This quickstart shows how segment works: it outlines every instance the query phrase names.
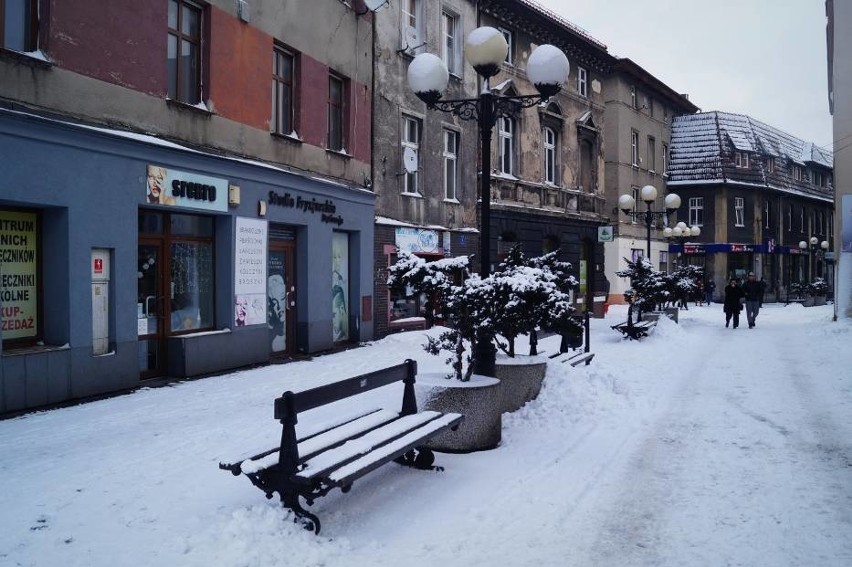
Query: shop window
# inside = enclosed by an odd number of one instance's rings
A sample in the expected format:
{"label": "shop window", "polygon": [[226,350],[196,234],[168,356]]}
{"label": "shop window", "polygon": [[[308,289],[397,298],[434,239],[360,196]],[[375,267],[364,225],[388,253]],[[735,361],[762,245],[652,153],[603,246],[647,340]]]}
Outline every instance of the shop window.
{"label": "shop window", "polygon": [[168,98],[177,101],[193,105],[203,101],[201,89],[202,68],[201,45],[202,16],[203,12],[201,7],[185,0],[169,0],[168,9],[167,65],[168,71]]}
{"label": "shop window", "polygon": [[37,50],[38,24],[38,0],[0,0],[0,47],[22,52],[29,52]]}
{"label": "shop window", "polygon": [[350,312],[349,289],[349,237],[347,233],[339,232],[334,232],[332,239],[332,272],[331,291],[332,323],[333,341],[338,342],[350,340],[349,316]]}
{"label": "shop window", "polygon": [[560,250],[560,244],[559,239],[555,236],[550,235],[543,238],[542,250],[543,254],[547,254],[556,251]]}
{"label": "shop window", "polygon": [[39,301],[40,278],[39,253],[39,218],[37,213],[29,211],[9,210],[0,209],[0,315],[0,337],[6,350],[11,345],[19,344],[24,345],[37,341],[41,334],[41,327]]}
{"label": "shop window", "polygon": [[140,246],[138,273],[138,302],[144,315],[157,311],[157,305],[164,301],[163,310],[166,330],[173,334],[210,329],[214,328],[215,318],[214,302],[215,294],[214,259],[214,222],[212,217],[183,214],[168,214],[142,210],[139,215],[140,240],[144,240],[146,244]]}

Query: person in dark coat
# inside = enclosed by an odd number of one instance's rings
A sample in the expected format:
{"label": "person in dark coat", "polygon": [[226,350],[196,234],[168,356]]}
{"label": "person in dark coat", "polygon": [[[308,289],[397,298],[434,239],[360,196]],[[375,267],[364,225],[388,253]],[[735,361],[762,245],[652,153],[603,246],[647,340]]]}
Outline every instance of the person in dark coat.
{"label": "person in dark coat", "polygon": [[737,284],[737,280],[732,278],[729,284],[724,289],[724,298],[723,307],[726,319],[726,327],[728,327],[733,317],[733,328],[737,328],[739,324],[739,315],[742,309],[741,299],[745,298],[742,288]]}
{"label": "person in dark coat", "polygon": [[711,278],[705,287],[706,293],[706,301],[708,306],[712,304],[713,300],[713,297],[716,286],[715,282]]}
{"label": "person in dark coat", "polygon": [[749,272],[747,280],[742,287],[745,300],[746,311],[748,323],[750,329],[756,326],[756,318],[759,312],[763,290],[761,283],[757,281],[753,272]]}

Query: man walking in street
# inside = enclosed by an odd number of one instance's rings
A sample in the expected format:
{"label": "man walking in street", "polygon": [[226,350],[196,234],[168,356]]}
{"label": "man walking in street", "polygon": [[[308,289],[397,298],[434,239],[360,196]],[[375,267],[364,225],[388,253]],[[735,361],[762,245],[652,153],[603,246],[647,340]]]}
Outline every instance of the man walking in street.
{"label": "man walking in street", "polygon": [[747,280],[743,286],[743,290],[745,299],[746,312],[748,324],[750,329],[756,326],[756,318],[758,314],[761,302],[762,290],[761,282],[756,281],[754,272],[749,272]]}

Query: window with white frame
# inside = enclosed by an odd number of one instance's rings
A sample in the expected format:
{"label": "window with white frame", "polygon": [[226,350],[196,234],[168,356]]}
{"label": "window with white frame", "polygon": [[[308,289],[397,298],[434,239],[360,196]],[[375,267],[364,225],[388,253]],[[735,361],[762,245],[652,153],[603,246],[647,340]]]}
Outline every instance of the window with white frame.
{"label": "window with white frame", "polygon": [[690,226],[696,226],[700,227],[703,226],[703,197],[691,197],[688,201],[688,218]]}
{"label": "window with white frame", "polygon": [[403,0],[400,2],[402,19],[401,24],[401,48],[412,55],[422,44],[424,35],[423,30],[422,0]]}
{"label": "window with white frame", "polygon": [[668,166],[669,148],[668,144],[664,143],[662,145],[662,172],[664,175],[668,174]]}
{"label": "window with white frame", "polygon": [[443,130],[444,145],[443,150],[444,172],[444,191],[445,199],[453,201],[457,201],[458,167],[459,133],[456,131],[448,129]]}
{"label": "window with white frame", "polygon": [[639,166],[639,133],[634,130],[631,133],[631,142],[632,164],[635,168]]}
{"label": "window with white frame", "polygon": [[735,166],[738,168],[749,168],[749,156],[747,152],[737,151],[735,154]]}
{"label": "window with white frame", "polygon": [[639,260],[645,256],[645,250],[640,248],[634,248],[632,249],[631,250],[631,259],[634,263],[639,261]]}
{"label": "window with white frame", "polygon": [[416,169],[410,172],[405,169],[405,157],[406,153],[411,154],[415,157],[415,163],[419,163],[419,152],[421,129],[421,120],[415,117],[409,116],[402,116],[402,137],[401,144],[403,152],[403,181],[402,192],[406,194],[419,194],[419,173]]}
{"label": "window with white frame", "polygon": [[441,51],[441,56],[449,72],[457,75],[461,75],[461,44],[459,36],[460,29],[458,16],[447,11],[442,11],[441,20],[441,32],[442,36]]}
{"label": "window with white frame", "polygon": [[769,157],[766,162],[767,166],[767,172],[769,173],[773,173],[775,169],[775,160],[773,157]]}
{"label": "window with white frame", "polygon": [[771,202],[768,200],[764,200],[764,220],[763,224],[765,229],[770,228],[771,222]]}
{"label": "window with white frame", "polygon": [[547,184],[556,184],[556,169],[557,141],[556,133],[551,127],[545,127],[543,131],[544,163],[544,179]]}
{"label": "window with white frame", "polygon": [[504,62],[512,66],[514,61],[513,56],[514,49],[513,33],[510,29],[502,28],[498,28],[504,37],[507,43],[508,47],[507,54]]}
{"label": "window with white frame", "polygon": [[740,227],[745,226],[744,219],[744,198],[740,197],[734,197],[735,226]]}
{"label": "window with white frame", "polygon": [[637,215],[639,204],[641,201],[641,191],[640,187],[636,186],[631,186],[631,193],[634,201],[633,210],[634,215],[631,215],[632,223],[637,223]]}
{"label": "window with white frame", "polygon": [[821,172],[816,171],[813,173],[814,185],[821,187],[825,187],[824,176]]}
{"label": "window with white frame", "polygon": [[799,181],[803,180],[802,179],[802,169],[798,165],[794,165],[793,168],[793,174],[794,180]]}
{"label": "window with white frame", "polygon": [[803,233],[805,232],[805,209],[803,205],[800,209],[800,219],[799,217],[800,223],[800,232]]}
{"label": "window with white frame", "polygon": [[587,70],[581,67],[578,67],[578,74],[577,78],[578,82],[578,86],[577,91],[579,95],[583,97],[587,97],[588,95],[587,91],[588,87],[587,83],[588,79]]}
{"label": "window with white frame", "polygon": [[654,137],[649,136],[647,140],[648,146],[648,160],[647,167],[650,172],[655,172],[656,168],[656,143]]}
{"label": "window with white frame", "polygon": [[659,271],[666,273],[668,272],[668,268],[669,256],[668,251],[659,251]]}
{"label": "window with white frame", "polygon": [[38,49],[38,0],[0,0],[0,47],[20,52],[30,52]]}
{"label": "window with white frame", "polygon": [[499,171],[505,174],[514,174],[514,143],[515,123],[513,119],[509,117],[501,117],[499,120],[498,139],[499,165]]}
{"label": "window with white frame", "polygon": [[638,109],[639,105],[638,104],[638,99],[636,87],[635,85],[631,85],[630,90],[631,103],[631,107],[635,109]]}

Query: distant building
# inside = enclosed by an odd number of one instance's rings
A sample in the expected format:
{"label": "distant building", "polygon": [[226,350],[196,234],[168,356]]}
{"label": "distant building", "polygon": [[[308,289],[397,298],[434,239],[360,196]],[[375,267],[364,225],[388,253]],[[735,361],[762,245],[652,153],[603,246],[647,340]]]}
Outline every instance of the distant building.
{"label": "distant building", "polygon": [[569,59],[570,74],[561,92],[544,104],[521,110],[515,118],[500,120],[495,128],[492,147],[491,230],[492,237],[491,258],[499,262],[513,245],[520,244],[527,257],[559,250],[561,259],[571,262],[581,281],[579,301],[590,302],[599,295],[598,315],[602,316],[605,290],[603,245],[598,242],[598,227],[606,225],[604,162],[604,77],[610,72],[613,60],[603,44],[581,29],[557,15],[528,0],[487,0],[479,2],[479,23],[501,29],[509,44],[509,52],[499,74],[491,79],[491,86],[501,94],[529,95],[537,92],[526,74],[527,58],[537,45],[550,43],[562,50]]}
{"label": "distant building", "polygon": [[[607,212],[611,222],[616,228],[613,241],[606,244],[606,274],[611,283],[609,302],[622,304],[624,291],[630,286],[630,282],[614,275],[618,271],[627,268],[625,259],[633,261],[647,253],[647,237],[646,226],[641,218],[634,219],[622,213],[617,207],[619,196],[625,194],[634,196],[637,211],[646,210],[639,193],[643,186],[652,185],[659,191],[654,210],[661,210],[667,193],[668,165],[672,123],[676,116],[693,113],[699,110],[687,97],[673,90],[630,59],[618,58],[604,84],[606,108],[604,144]],[[671,265],[668,244],[662,237],[663,222],[661,218],[651,229],[651,261],[656,268],[667,272]]]}
{"label": "distant building", "polygon": [[[833,222],[833,162],[831,152],[744,115],[721,112],[707,112],[676,117],[672,129],[668,187],[683,199],[677,218],[702,229],[700,236],[684,245],[671,244],[670,252],[683,255],[689,263],[705,267],[708,278],[715,280],[717,299],[728,278],[744,278],[750,270],[766,282],[768,300],[786,299],[790,283],[806,283],[817,277],[831,278],[821,245],[825,241],[829,250],[834,249]],[[816,248],[809,245],[812,238],[816,238]]]}

